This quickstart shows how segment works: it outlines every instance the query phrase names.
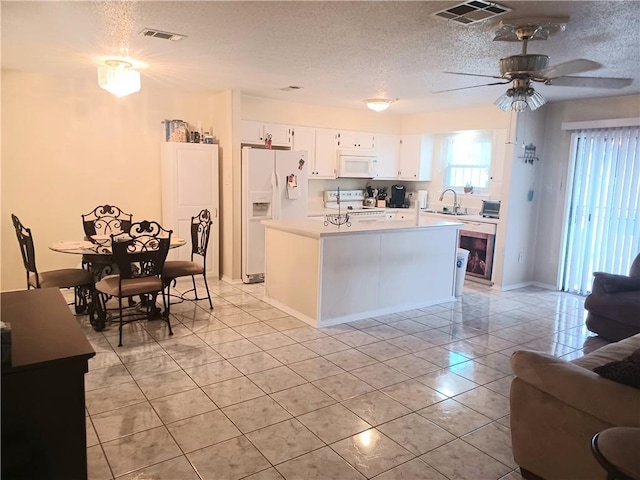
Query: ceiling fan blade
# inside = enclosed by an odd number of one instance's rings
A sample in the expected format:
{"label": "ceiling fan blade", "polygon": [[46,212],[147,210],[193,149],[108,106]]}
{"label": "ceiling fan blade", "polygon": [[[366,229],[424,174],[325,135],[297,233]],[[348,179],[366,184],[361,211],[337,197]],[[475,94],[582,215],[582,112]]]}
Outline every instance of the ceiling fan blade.
{"label": "ceiling fan blade", "polygon": [[582,77],[562,76],[560,77],[551,79],[546,81],[545,84],[549,85],[558,86],[583,87],[592,88],[605,88],[616,89],[623,88],[632,84],[634,79],[626,78],[591,77]]}
{"label": "ceiling fan blade", "polygon": [[458,72],[444,71],[443,73],[450,74],[459,75],[472,76],[479,77],[492,78],[499,79],[504,78],[500,76],[496,76],[477,74]]}
{"label": "ceiling fan blade", "polygon": [[485,84],[471,86],[465,87],[456,88],[438,91],[432,92],[430,93],[434,94],[448,92],[467,89],[482,87],[486,86],[501,85],[511,83],[511,81],[504,81],[502,82],[497,82]]}
{"label": "ceiling fan blade", "polygon": [[531,75],[535,78],[554,79],[558,77],[575,74],[598,69],[602,67],[602,65],[596,62],[584,59],[577,59],[575,60],[569,61],[558,64],[539,71],[531,72]]}

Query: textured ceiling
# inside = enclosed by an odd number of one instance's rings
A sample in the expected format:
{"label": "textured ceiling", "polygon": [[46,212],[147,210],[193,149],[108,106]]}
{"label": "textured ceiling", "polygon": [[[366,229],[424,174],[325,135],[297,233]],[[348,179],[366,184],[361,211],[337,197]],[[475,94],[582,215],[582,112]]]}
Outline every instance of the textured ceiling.
{"label": "textured ceiling", "polygon": [[[96,79],[96,57],[116,54],[126,46],[131,56],[148,64],[142,71],[143,86],[153,84],[182,89],[216,91],[234,88],[252,95],[299,102],[363,109],[362,100],[380,95],[400,99],[388,112],[406,113],[491,104],[507,87],[495,86],[437,94],[432,91],[487,83],[495,80],[442,73],[448,71],[498,75],[498,58],[519,53],[519,43],[492,42],[491,23],[483,22],[465,27],[434,17],[433,13],[458,3],[437,1],[333,2],[244,2],[238,1],[156,2],[2,1],[2,68]],[[640,42],[637,34],[640,21],[639,2],[633,1],[579,1],[557,2],[539,1],[499,2],[513,11],[492,21],[546,15],[571,17],[566,30],[544,41],[531,42],[529,52],[548,54],[553,64],[584,57],[603,64],[603,68],[582,76],[633,77],[633,85],[620,90],[591,89],[541,85],[537,88],[549,101],[640,93]],[[140,36],[143,27],[188,35],[178,43]],[[291,85],[303,86],[301,90],[284,92],[279,89]]]}

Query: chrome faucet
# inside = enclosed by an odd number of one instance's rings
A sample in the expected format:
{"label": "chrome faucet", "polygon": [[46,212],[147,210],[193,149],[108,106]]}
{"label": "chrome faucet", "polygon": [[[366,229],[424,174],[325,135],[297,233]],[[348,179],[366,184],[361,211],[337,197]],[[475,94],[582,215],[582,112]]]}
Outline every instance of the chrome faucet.
{"label": "chrome faucet", "polygon": [[453,212],[454,214],[458,214],[458,211],[460,207],[460,204],[458,204],[457,197],[457,193],[452,189],[450,188],[443,191],[439,199],[441,201],[442,201],[445,193],[449,191],[453,192],[454,197]]}

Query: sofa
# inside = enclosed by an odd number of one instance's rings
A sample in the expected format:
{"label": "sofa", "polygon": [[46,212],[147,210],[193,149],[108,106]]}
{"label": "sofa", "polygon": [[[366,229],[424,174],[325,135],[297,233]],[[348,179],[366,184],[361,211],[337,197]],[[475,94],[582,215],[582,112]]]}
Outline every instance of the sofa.
{"label": "sofa", "polygon": [[586,325],[589,330],[610,341],[616,341],[640,333],[640,254],[638,254],[631,266],[628,276],[611,274],[602,272],[595,272],[591,295],[586,298],[584,307],[588,312],[586,320]]}
{"label": "sofa", "polygon": [[514,459],[521,468],[523,476],[528,479],[563,480],[603,480],[607,474],[592,455],[590,444],[592,437],[598,432],[613,426],[640,427],[640,390],[602,377],[593,372],[593,368],[615,361],[621,360],[640,348],[640,333],[617,343],[612,343],[573,361],[567,361],[543,353],[531,351],[517,351],[510,357],[511,366],[516,376],[511,384],[510,403],[511,412],[510,421]]}

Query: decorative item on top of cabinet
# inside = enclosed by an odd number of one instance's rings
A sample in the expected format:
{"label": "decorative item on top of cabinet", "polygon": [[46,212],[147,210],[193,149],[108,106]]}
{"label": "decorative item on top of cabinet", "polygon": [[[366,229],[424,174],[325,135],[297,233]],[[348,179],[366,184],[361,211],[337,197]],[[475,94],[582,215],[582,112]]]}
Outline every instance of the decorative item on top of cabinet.
{"label": "decorative item on top of cabinet", "polygon": [[340,148],[367,149],[375,149],[375,137],[372,133],[348,131],[342,131],[337,133],[337,147]]}
{"label": "decorative item on top of cabinet", "polygon": [[429,134],[414,134],[401,136],[400,149],[400,156],[398,164],[397,178],[405,180],[431,181],[431,167],[433,151],[433,135]]}

